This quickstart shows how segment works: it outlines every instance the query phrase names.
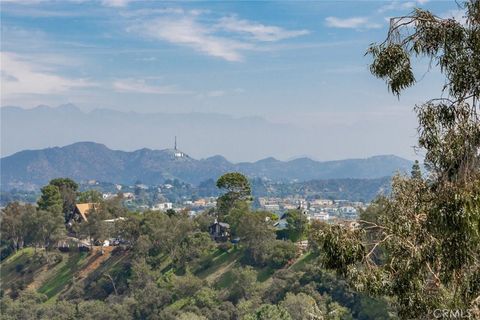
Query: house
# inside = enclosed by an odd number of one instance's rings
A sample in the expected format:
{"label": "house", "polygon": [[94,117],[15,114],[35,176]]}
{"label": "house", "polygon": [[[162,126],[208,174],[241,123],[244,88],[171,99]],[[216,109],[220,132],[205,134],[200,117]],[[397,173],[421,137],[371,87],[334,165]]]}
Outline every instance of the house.
{"label": "house", "polygon": [[227,223],[218,222],[216,218],[215,221],[212,225],[209,226],[209,233],[214,240],[217,241],[225,241],[229,239],[230,235],[230,225]]}
{"label": "house", "polygon": [[311,219],[316,220],[324,221],[328,221],[330,218],[329,214],[326,212],[314,212],[310,217]]}
{"label": "house", "polygon": [[77,203],[75,207],[68,222],[68,225],[71,226],[75,222],[88,221],[88,216],[91,211],[93,211],[99,207],[99,203]]}
{"label": "house", "polygon": [[151,208],[152,210],[157,211],[163,211],[168,210],[173,208],[173,203],[169,202],[166,202],[162,203],[158,203]]}

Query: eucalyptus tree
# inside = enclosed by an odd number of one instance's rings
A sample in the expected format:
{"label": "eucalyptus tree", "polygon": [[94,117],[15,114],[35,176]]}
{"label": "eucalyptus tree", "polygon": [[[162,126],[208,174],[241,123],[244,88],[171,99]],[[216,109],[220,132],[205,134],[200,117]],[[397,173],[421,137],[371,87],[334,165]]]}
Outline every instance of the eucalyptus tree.
{"label": "eucalyptus tree", "polygon": [[431,318],[435,309],[445,309],[455,313],[461,312],[472,317],[480,316],[480,134],[479,108],[480,88],[480,0],[472,0],[461,5],[465,12],[462,21],[441,18],[426,10],[416,9],[409,15],[390,19],[390,28],[384,42],[371,45],[367,52],[373,59],[370,69],[373,75],[385,80],[390,91],[399,97],[403,90],[414,85],[416,80],[412,64],[414,58],[427,58],[431,66],[437,67],[446,80],[439,96],[415,107],[419,123],[418,130],[418,148],[424,152],[427,175],[424,179],[416,166],[412,172],[412,177],[398,176],[393,179],[391,196],[376,204],[376,209],[369,211],[357,230],[345,230],[340,227],[327,225],[323,228],[315,228],[311,237],[323,253],[323,263],[349,279],[356,288],[373,294],[390,296],[392,302],[401,318]]}

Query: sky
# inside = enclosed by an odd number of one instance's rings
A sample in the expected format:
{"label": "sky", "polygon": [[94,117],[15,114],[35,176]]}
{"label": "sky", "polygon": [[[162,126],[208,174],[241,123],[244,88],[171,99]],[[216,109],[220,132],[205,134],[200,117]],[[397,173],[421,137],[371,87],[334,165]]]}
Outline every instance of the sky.
{"label": "sky", "polygon": [[[56,106],[70,102],[86,112],[99,108],[141,113],[205,113],[229,115],[235,117],[260,117],[273,124],[298,128],[298,146],[291,148],[277,144],[272,148],[256,146],[261,152],[249,153],[248,148],[234,160],[256,160],[268,154],[283,159],[305,155],[320,160],[370,156],[377,154],[394,154],[411,159],[419,157],[413,150],[416,139],[416,119],[412,107],[430,98],[439,96],[442,88],[442,75],[426,61],[419,60],[415,67],[418,83],[398,98],[389,93],[383,81],[375,78],[368,71],[370,58],[364,55],[370,43],[384,41],[390,17],[408,14],[416,7],[426,8],[443,17],[462,17],[455,1],[147,1],[116,0],[84,1],[1,0],[1,106],[18,106],[31,109],[39,105]],[[217,154],[229,154],[223,143]]]}

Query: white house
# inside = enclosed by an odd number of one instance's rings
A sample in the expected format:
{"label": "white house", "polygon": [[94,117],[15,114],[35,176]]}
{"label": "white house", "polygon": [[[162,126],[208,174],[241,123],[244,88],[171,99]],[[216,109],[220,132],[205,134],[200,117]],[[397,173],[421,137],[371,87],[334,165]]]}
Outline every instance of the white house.
{"label": "white house", "polygon": [[163,211],[168,210],[173,208],[173,203],[169,202],[163,202],[165,203],[160,203],[156,204],[150,209],[155,210]]}

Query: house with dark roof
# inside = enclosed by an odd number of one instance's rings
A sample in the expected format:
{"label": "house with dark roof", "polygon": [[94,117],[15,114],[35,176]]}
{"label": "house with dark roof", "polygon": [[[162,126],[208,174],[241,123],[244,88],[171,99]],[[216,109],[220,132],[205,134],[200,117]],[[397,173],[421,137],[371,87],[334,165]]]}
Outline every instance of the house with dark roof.
{"label": "house with dark roof", "polygon": [[228,223],[218,222],[216,218],[215,221],[212,225],[209,226],[209,233],[214,240],[217,241],[227,241],[230,237],[231,233],[230,232],[230,226]]}

